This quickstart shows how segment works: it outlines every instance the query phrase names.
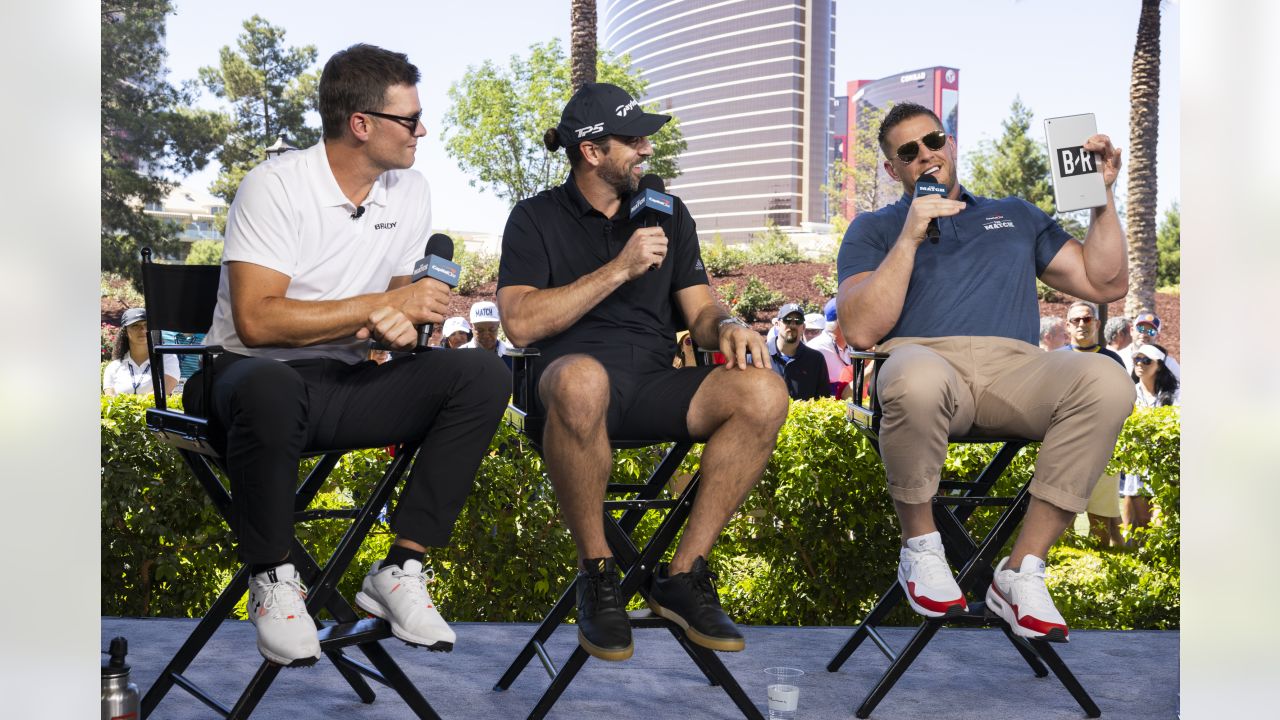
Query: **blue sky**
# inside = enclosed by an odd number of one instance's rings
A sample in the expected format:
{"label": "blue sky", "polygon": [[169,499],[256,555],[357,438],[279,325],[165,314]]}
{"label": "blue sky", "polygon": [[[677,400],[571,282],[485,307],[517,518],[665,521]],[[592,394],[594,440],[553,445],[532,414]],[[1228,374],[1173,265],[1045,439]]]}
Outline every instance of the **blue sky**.
{"label": "blue sky", "polygon": [[[1128,147],[1129,78],[1139,4],[1136,0],[990,0],[965,2],[844,0],[837,3],[836,88],[841,95],[848,80],[881,77],[920,67],[944,65],[961,69],[960,148],[962,157],[983,138],[996,138],[1016,94],[1036,113],[1035,136],[1042,137],[1042,118],[1093,111],[1100,127],[1120,147]],[[459,231],[500,233],[508,211],[504,202],[471,186],[439,142],[439,121],[446,108],[448,87],[474,65],[522,53],[534,42],[568,37],[569,1],[492,0],[464,3],[408,2],[373,0],[358,5],[321,0],[223,0],[217,3],[176,0],[177,12],[168,22],[169,77],[175,82],[196,77],[198,67],[215,64],[220,47],[234,43],[244,20],[256,13],[286,30],[289,45],[315,44],[321,65],[330,54],[355,42],[367,42],[406,52],[422,71],[421,95],[428,135],[419,146],[416,166],[432,184],[434,226]],[[1162,71],[1158,174],[1160,209],[1179,199],[1180,7],[1166,2],[1162,31]],[[183,181],[206,186],[217,173],[212,167]]]}

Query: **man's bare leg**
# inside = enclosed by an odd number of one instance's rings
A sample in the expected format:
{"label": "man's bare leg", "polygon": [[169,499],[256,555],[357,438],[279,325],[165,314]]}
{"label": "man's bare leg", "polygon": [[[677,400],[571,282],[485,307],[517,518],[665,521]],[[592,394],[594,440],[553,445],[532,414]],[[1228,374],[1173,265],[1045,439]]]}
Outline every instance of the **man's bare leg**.
{"label": "man's bare leg", "polygon": [[776,444],[777,434],[787,415],[788,397],[783,380],[771,370],[753,368],[728,370],[721,368],[711,373],[691,400],[687,423],[692,436],[708,438],[701,460],[702,476],[701,485],[680,544],[669,566],[672,574],[687,572],[697,557],[706,557],[725,525],[758,481]]}
{"label": "man's bare leg", "polygon": [[544,373],[539,383],[539,395],[547,411],[543,437],[543,454],[563,518],[576,544],[580,568],[585,558],[612,557],[603,530],[603,501],[612,462],[611,450],[606,429],[606,419],[609,403],[609,383],[607,373],[599,362],[586,355],[570,355],[555,361]]}

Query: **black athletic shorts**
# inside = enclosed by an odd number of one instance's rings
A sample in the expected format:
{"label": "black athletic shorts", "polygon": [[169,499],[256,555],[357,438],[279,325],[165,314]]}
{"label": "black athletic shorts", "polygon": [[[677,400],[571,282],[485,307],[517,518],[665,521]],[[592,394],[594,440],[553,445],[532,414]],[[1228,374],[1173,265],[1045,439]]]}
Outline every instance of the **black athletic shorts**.
{"label": "black athletic shorts", "polygon": [[[674,368],[670,357],[634,346],[598,344],[555,349],[554,354],[541,356],[535,361],[539,376],[558,359],[573,354],[589,355],[601,363],[608,374],[610,386],[610,402],[607,414],[607,433],[611,441],[663,442],[674,441],[702,442],[707,439],[690,437],[687,420],[690,404],[699,387],[715,367]],[[537,396],[535,380],[535,406],[538,416],[546,417],[545,407]]]}

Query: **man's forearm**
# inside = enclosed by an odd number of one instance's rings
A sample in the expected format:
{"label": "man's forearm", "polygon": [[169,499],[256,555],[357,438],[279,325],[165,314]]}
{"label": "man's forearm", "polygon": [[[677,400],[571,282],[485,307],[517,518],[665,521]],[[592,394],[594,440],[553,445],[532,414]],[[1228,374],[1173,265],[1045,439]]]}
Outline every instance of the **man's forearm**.
{"label": "man's forearm", "polygon": [[690,334],[695,344],[695,348],[719,348],[720,322],[729,318],[729,312],[718,303],[707,305],[690,324]]}
{"label": "man's forearm", "polygon": [[302,347],[351,338],[360,329],[366,327],[369,316],[376,308],[392,304],[385,293],[374,293],[336,300],[315,301],[297,300],[284,297],[270,297],[259,300],[256,307],[236,319],[237,334],[247,346]]}
{"label": "man's forearm", "polygon": [[901,312],[912,273],[917,245],[912,239],[898,239],[878,268],[858,284],[847,289],[842,287],[838,304],[838,317],[851,319],[849,324],[841,322],[841,328],[849,344],[858,349],[869,348],[892,329],[897,322]]}
{"label": "man's forearm", "polygon": [[542,339],[559,334],[569,328],[591,309],[600,303],[626,281],[623,272],[610,263],[564,286],[525,292],[504,303],[501,292],[499,296],[504,329],[510,340],[518,346],[528,346]]}
{"label": "man's forearm", "polygon": [[1118,293],[1122,295],[1127,291],[1128,285],[1126,240],[1115,205],[1113,189],[1107,188],[1107,205],[1093,210],[1090,226],[1086,234],[1083,247],[1084,269],[1089,282],[1096,288],[1110,290],[1112,295]]}

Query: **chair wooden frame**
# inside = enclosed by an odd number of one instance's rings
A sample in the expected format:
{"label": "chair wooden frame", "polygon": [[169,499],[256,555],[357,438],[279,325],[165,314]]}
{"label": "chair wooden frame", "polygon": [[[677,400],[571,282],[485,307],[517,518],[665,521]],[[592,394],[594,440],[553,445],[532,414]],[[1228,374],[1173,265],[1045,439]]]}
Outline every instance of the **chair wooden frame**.
{"label": "chair wooden frame", "polygon": [[[638,593],[647,600],[649,578],[687,520],[702,477],[699,468],[676,499],[659,498],[691,448],[693,443],[679,442],[673,444],[644,483],[609,483],[606,488],[607,498],[603,506],[606,540],[622,573],[621,596],[625,605]],[[530,720],[538,720],[547,714],[590,656],[579,644],[562,667],[557,665],[546,650],[545,643],[574,608],[576,580],[568,585],[494,687],[495,692],[506,690],[537,655],[552,682],[528,716]],[[763,716],[713,650],[694,644],[679,626],[645,609],[629,612],[632,628],[666,627],[711,684],[722,688],[748,720],[763,720]],[[541,419],[530,414],[535,391],[532,364],[538,356],[537,349],[515,349],[507,353],[513,360],[513,400],[507,411],[507,420],[521,430],[537,450]],[[631,535],[648,512],[667,510],[656,532],[639,548]],[[610,442],[614,449],[645,447],[656,443],[619,440]]]}
{"label": "chair wooden frame", "polygon": [[[999,477],[1030,439],[1010,437],[969,437],[951,438],[951,443],[1003,443],[995,456],[973,481],[942,481],[932,504],[932,513],[951,566],[961,568],[956,580],[964,594],[971,595],[991,584],[997,557],[1024,517],[1029,501],[1029,483],[1023,485],[1014,497],[995,497],[990,495]],[[1036,677],[1045,677],[1051,669],[1090,719],[1100,717],[1100,709],[1047,640],[1030,640],[1017,636],[1004,621],[988,611],[983,600],[968,602],[968,612],[951,618],[927,618],[900,652],[894,651],[876,629],[906,597],[896,580],[885,592],[826,667],[829,672],[837,672],[864,640],[869,639],[890,661],[890,665],[855,711],[856,718],[868,718],[943,624],[999,627],[1022,658],[1027,662]],[[876,394],[876,379],[881,362],[890,356],[885,353],[853,351],[854,373],[850,419],[879,455],[880,406]],[[983,538],[976,538],[965,523],[980,506],[996,506],[1006,508]],[[868,363],[872,363],[868,395],[863,395]]]}
{"label": "chair wooden frame", "polygon": [[[294,522],[328,518],[344,518],[353,521],[328,560],[322,566],[295,537],[289,556],[309,589],[305,605],[314,619],[324,609],[337,622],[327,623],[316,620],[322,654],[330,660],[363,703],[373,702],[375,695],[365,678],[377,681],[395,691],[419,719],[438,720],[438,715],[379,642],[392,637],[387,621],[374,618],[360,619],[350,604],[335,591],[338,583],[414,458],[416,443],[398,444],[394,458],[365,501],[357,507],[308,510],[308,506],[347,449],[308,454],[319,459],[295,492]],[[234,528],[232,497],[217,473],[222,461],[220,443],[207,418],[168,409],[164,390],[162,357],[166,354],[195,354],[201,356],[203,391],[208,398],[212,387],[212,361],[223,349],[213,345],[161,345],[161,331],[205,332],[211,325],[220,273],[219,266],[184,266],[153,263],[151,249],[142,249],[142,275],[149,327],[147,337],[155,396],[155,408],[146,410],[146,425],[158,440],[175,448],[220,515]],[[141,718],[148,718],[174,685],[184,690],[225,718],[248,718],[283,667],[264,660],[231,708],[218,701],[184,674],[247,590],[249,568],[243,564],[141,700]],[[355,660],[343,651],[354,646],[361,650],[373,667]]]}

